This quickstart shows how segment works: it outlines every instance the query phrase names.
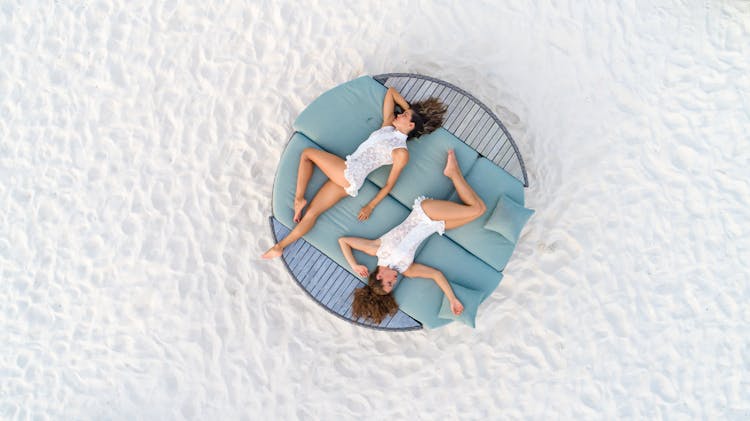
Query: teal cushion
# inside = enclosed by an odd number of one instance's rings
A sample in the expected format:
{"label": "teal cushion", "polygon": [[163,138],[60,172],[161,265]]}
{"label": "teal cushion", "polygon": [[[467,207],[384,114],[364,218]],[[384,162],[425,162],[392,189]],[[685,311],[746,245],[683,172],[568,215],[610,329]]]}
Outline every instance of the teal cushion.
{"label": "teal cushion", "polygon": [[293,124],[294,129],[303,133],[325,150],[342,157],[352,153],[371,133],[381,127],[382,123],[383,102],[387,88],[368,76],[364,76],[340,85],[324,93],[303,110]]}
{"label": "teal cushion", "polygon": [[482,293],[456,284],[451,284],[454,293],[464,307],[463,312],[458,316],[453,313],[448,298],[444,295],[439,314],[439,318],[459,321],[473,328],[475,327],[475,320],[478,308],[482,300]]}
{"label": "teal cushion", "polygon": [[[421,195],[437,199],[448,199],[453,189],[452,181],[443,175],[448,149],[454,149],[458,163],[464,174],[468,173],[477,159],[478,153],[442,127],[430,134],[407,142],[409,153],[409,162],[400,175],[399,179],[390,194],[407,207],[411,207],[415,198]],[[385,185],[392,166],[388,165],[380,168],[371,173],[367,178],[382,188]]]}
{"label": "teal cushion", "polygon": [[[504,170],[485,158],[479,158],[465,177],[467,181],[482,199],[487,207],[488,211],[478,219],[458,228],[446,231],[445,235],[498,271],[503,271],[516,245],[498,233],[485,229],[484,227],[499,199],[504,194],[520,204],[524,203],[523,184]],[[454,201],[460,201],[455,191],[450,198]]]}
{"label": "teal cushion", "polygon": [[499,200],[493,212],[485,224],[485,228],[496,232],[502,235],[511,242],[516,243],[523,227],[527,221],[533,214],[534,210],[528,209],[512,200],[504,194]]}
{"label": "teal cushion", "polygon": [[[460,281],[463,286],[478,291],[482,293],[481,301],[487,298],[498,285],[503,275],[477,258],[449,239],[438,235],[434,234],[426,240],[422,249],[415,257],[414,261],[440,270],[449,281]],[[432,328],[439,327],[452,321],[438,317],[444,293],[433,280],[421,278],[406,278],[398,282],[394,291],[394,296],[402,310],[422,323],[425,327]]]}

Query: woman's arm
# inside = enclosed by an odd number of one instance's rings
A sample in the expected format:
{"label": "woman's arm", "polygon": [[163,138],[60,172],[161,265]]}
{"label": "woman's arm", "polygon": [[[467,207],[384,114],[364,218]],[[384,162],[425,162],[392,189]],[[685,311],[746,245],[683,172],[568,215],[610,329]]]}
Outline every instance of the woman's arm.
{"label": "woman's arm", "polygon": [[395,104],[398,104],[404,111],[411,107],[395,88],[389,87],[386,93],[383,104],[383,123],[381,127],[385,127],[391,125],[395,117]]}
{"label": "woman's arm", "polygon": [[456,315],[460,315],[463,310],[463,305],[456,297],[449,283],[441,271],[431,267],[417,263],[413,263],[403,274],[404,276],[411,277],[418,277],[431,279],[437,283],[448,299],[451,304],[451,310]]}
{"label": "woman's arm", "polygon": [[354,257],[352,249],[356,249],[370,255],[376,255],[381,240],[371,240],[355,237],[340,237],[338,241],[340,245],[343,255],[354,271],[361,276],[366,277],[369,275],[367,268],[363,265],[359,264]]}
{"label": "woman's arm", "polygon": [[361,221],[368,219],[374,209],[390,192],[395,185],[400,174],[408,162],[409,156],[407,149],[399,148],[392,151],[393,163],[386,183],[372,200],[359,211],[358,219]]}

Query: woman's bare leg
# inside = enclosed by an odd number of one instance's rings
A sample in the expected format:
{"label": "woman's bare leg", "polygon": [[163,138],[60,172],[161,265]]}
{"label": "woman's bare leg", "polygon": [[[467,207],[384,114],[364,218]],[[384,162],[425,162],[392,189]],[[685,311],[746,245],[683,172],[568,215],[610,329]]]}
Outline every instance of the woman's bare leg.
{"label": "woman's bare leg", "polygon": [[268,259],[279,257],[287,246],[307,233],[314,225],[317,219],[322,213],[330,208],[347,195],[344,189],[335,183],[329,180],[321,188],[313,198],[307,211],[295,228],[283,239],[263,254],[261,258]]}
{"label": "woman's bare leg", "polygon": [[454,150],[449,150],[444,174],[451,179],[459,197],[464,204],[459,204],[455,202],[429,199],[422,202],[422,207],[427,216],[434,220],[441,220],[445,221],[445,229],[452,229],[466,224],[478,218],[486,212],[486,206],[482,200],[466,181],[456,160]]}
{"label": "woman's bare leg", "polygon": [[345,161],[336,155],[314,148],[306,148],[301,155],[294,201],[294,222],[300,223],[301,217],[301,213],[307,202],[304,196],[305,191],[314,170],[314,165],[318,166],[325,175],[332,181],[343,188],[349,187],[349,183],[344,177],[344,171],[346,167]]}
{"label": "woman's bare leg", "polygon": [[452,181],[459,197],[464,204],[469,205],[473,205],[479,203],[483,203],[482,199],[477,194],[466,181],[461,171],[455,156],[455,150],[449,150],[445,169],[444,170],[444,175],[450,178]]}

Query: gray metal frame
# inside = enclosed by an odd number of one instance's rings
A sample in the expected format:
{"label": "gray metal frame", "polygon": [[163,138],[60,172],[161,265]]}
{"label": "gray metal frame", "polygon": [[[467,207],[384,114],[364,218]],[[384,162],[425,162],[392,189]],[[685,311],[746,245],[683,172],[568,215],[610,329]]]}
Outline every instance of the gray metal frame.
{"label": "gray metal frame", "polygon": [[[407,101],[413,102],[435,96],[444,101],[448,106],[443,127],[479,153],[507,171],[528,187],[528,180],[524,164],[516,144],[501,121],[481,102],[464,90],[444,81],[423,75],[407,73],[388,73],[373,77],[384,86],[396,86]],[[366,284],[302,238],[300,238],[285,249],[281,259],[294,280],[312,299],[333,315],[356,325],[378,330],[391,331],[409,331],[422,329],[421,323],[400,310],[392,317],[387,317],[379,325],[362,319],[354,319],[351,314],[351,305],[354,290]],[[272,216],[269,220],[272,235],[276,243],[291,230]]]}

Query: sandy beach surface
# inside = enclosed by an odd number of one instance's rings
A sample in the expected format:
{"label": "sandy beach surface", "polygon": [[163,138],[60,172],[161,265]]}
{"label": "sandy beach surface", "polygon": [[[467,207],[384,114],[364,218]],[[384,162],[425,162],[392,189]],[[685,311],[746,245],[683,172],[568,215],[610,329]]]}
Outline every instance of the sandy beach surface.
{"label": "sandy beach surface", "polygon": [[[328,1],[0,1],[0,419],[43,420],[540,419],[750,419],[750,3],[743,1]],[[475,95],[501,118],[517,142],[530,177],[526,204],[535,209],[497,291],[481,306],[475,331],[457,323],[437,330],[393,334],[354,327],[326,313],[297,286],[280,262],[257,258],[270,245],[271,183],[295,116],[320,93],[357,76],[395,71],[422,73],[454,83]]]}

